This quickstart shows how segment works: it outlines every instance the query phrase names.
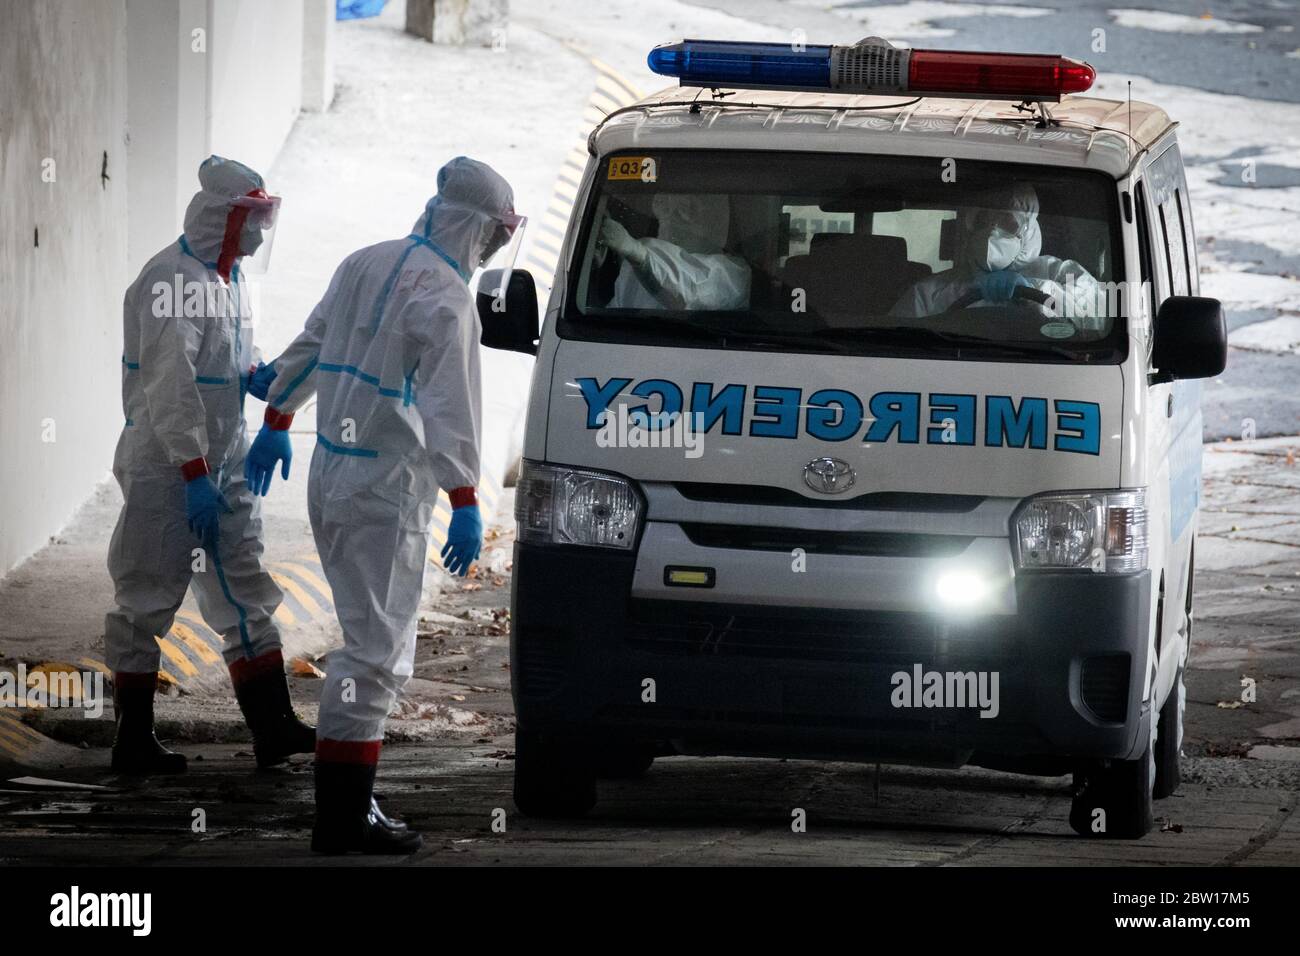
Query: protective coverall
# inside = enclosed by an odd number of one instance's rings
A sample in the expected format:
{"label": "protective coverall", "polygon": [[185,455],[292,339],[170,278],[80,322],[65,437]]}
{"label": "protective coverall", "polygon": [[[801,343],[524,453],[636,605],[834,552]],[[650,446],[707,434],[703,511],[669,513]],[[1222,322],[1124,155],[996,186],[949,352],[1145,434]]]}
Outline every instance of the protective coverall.
{"label": "protective coverall", "polygon": [[614,218],[606,217],[601,229],[601,241],[622,258],[609,307],[631,309],[666,309],[686,311],[743,309],[749,304],[751,271],[741,258],[723,252],[729,219],[729,204],[726,196],[656,194],[651,205],[658,222],[658,237],[636,239]]}
{"label": "protective coverall", "polygon": [[[1039,203],[1036,191],[1028,183],[1019,183],[992,199],[987,208],[977,209],[968,221],[955,267],[917,282],[902,295],[889,314],[900,317],[918,317],[941,314],[971,292],[986,292],[990,295],[971,302],[976,306],[1007,300],[995,291],[999,288],[1009,290],[1022,283],[1053,296],[1060,313],[1082,329],[1103,329],[1107,320],[1105,298],[1093,276],[1077,261],[1041,255],[1042,238],[1038,222]],[[998,283],[988,278],[1004,270],[1014,274],[1012,283]]]}
{"label": "protective coverall", "polygon": [[[245,484],[243,464],[248,445],[242,408],[246,378],[255,359],[251,310],[238,261],[258,248],[266,222],[243,201],[270,205],[261,176],[244,165],[212,155],[199,168],[200,189],[187,208],[182,236],[152,258],[126,293],[124,303],[123,402],[126,422],[117,447],[113,469],[125,499],[107,554],[118,606],[105,619],[106,662],[113,672],[117,737],[113,752],[113,769],[126,772],[173,772],[185,769],[185,757],[164,750],[153,735],[153,697],[160,661],[159,637],[167,634],[188,587],[193,586],[202,617],[224,640],[224,655],[262,766],[281,762],[289,753],[312,752],[315,734],[294,718],[285,681],[279,632],[273,617],[283,595],[264,567],[260,506]],[[206,502],[204,535],[195,536],[195,499]]]}
{"label": "protective coverall", "polygon": [[[453,532],[460,514],[476,522],[481,418],[480,323],[466,282],[475,268],[505,239],[515,218],[511,187],[487,165],[459,156],[438,172],[438,190],[408,236],[363,248],[343,260],[301,334],[271,365],[266,430],[280,425],[316,393],[318,438],[309,476],[309,509],[314,535],[344,636],[344,647],[330,654],[320,708],[317,754],[317,819],[312,848],[325,852],[409,852],[419,846],[418,833],[393,830],[378,814],[371,793],[386,717],[413,670],[416,622],[438,488],[447,489],[453,508]],[[463,574],[478,549],[477,539],[459,567]]]}

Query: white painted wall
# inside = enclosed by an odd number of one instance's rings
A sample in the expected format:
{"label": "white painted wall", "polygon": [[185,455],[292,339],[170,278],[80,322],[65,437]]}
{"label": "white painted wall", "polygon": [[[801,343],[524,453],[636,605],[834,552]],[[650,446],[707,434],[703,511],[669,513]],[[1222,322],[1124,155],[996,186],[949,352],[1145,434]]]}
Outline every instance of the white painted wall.
{"label": "white painted wall", "polygon": [[294,123],[301,105],[304,3],[260,0],[212,0],[209,5],[209,46],[210,152],[238,160],[266,175]]}
{"label": "white painted wall", "polygon": [[[63,3],[56,0],[37,0],[24,4],[6,4],[0,39],[0,342],[0,573],[48,541],[107,472],[121,419],[117,394],[120,370],[120,300],[126,281],[125,213],[127,197],[125,9],[123,3]],[[43,168],[52,171],[53,182],[42,181]],[[100,178],[107,152],[107,180]]]}
{"label": "white painted wall", "polygon": [[[5,5],[0,32],[0,211],[0,360],[0,576],[47,542],[108,473],[121,424],[121,301],[126,287],[146,260],[179,234],[201,160],[214,151],[268,172],[294,122],[303,99],[304,43],[328,44],[333,23],[317,0],[27,0]],[[323,49],[315,58],[314,84],[332,89],[332,60]],[[100,177],[105,152],[108,179]],[[307,11],[316,19],[308,31]]]}

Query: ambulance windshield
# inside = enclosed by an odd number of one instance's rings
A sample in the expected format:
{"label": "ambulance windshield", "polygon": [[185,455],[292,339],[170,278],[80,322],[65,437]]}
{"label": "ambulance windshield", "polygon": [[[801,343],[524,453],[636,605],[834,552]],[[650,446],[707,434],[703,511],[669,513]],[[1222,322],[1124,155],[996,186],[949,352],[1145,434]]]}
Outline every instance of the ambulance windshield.
{"label": "ambulance windshield", "polygon": [[613,156],[604,160],[583,227],[560,333],[562,337],[718,347],[888,354],[915,352],[1036,361],[1120,361],[1124,350],[1118,206],[1114,182],[1097,172],[942,158],[844,154],[678,150]]}

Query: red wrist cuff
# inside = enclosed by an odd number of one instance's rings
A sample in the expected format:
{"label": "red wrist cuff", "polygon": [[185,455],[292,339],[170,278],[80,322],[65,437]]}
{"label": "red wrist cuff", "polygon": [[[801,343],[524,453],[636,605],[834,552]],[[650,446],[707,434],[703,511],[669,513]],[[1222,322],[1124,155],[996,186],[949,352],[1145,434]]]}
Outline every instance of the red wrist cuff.
{"label": "red wrist cuff", "polygon": [[273,430],[288,430],[293,420],[294,415],[291,413],[281,413],[268,405],[265,411],[264,422],[267,427]]}
{"label": "red wrist cuff", "polygon": [[451,505],[453,509],[478,504],[476,488],[472,486],[464,486],[459,488],[453,489],[448,492]]}
{"label": "red wrist cuff", "polygon": [[210,470],[205,458],[200,457],[184,463],[180,466],[182,475],[187,482],[199,477],[210,474]]}

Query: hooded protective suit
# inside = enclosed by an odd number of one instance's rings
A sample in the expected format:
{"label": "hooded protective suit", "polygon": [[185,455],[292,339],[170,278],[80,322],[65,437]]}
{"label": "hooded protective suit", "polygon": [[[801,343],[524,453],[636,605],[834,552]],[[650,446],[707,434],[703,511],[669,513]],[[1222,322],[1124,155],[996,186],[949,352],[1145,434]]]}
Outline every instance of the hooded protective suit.
{"label": "hooded protective suit", "polygon": [[746,308],[749,301],[751,272],[742,259],[722,252],[729,221],[729,205],[726,196],[660,194],[655,195],[651,207],[658,221],[658,235],[654,238],[632,239],[616,221],[607,218],[602,237],[623,258],[608,307],[632,309],[725,310]]}
{"label": "hooded protective suit", "polygon": [[409,236],[360,249],[342,262],[302,332],[274,363],[267,418],[288,416],[316,393],[318,438],[309,476],[309,510],[315,538],[344,635],[344,647],[330,655],[320,709],[318,762],[375,764],[386,716],[412,672],[417,610],[420,601],[433,512],[439,487],[446,489],[456,510],[476,502],[481,419],[480,324],[466,280],[502,239],[502,224],[513,218],[513,195],[508,183],[486,165],[460,156],[439,171],[438,190]]}
{"label": "hooded protective suit", "polygon": [[[154,637],[166,634],[191,582],[204,620],[225,639],[224,659],[231,664],[279,650],[281,641],[273,616],[283,595],[262,565],[260,506],[245,484],[243,460],[248,447],[242,407],[246,377],[256,358],[246,290],[237,257],[253,252],[262,237],[240,214],[231,218],[231,200],[263,187],[262,177],[244,165],[214,156],[200,165],[200,189],[186,211],[183,236],[149,260],[124,297],[123,401],[126,423],[117,447],[114,470],[125,500],[110,546],[108,566],[115,584],[117,607],[105,621],[106,664],[116,672],[143,674],[158,671],[161,651]],[[199,554],[200,541],[186,525],[187,479],[206,472],[231,509],[220,515],[216,547]]]}
{"label": "hooded protective suit", "polygon": [[[979,208],[967,219],[958,259],[953,268],[920,281],[902,295],[889,314],[901,317],[919,317],[942,313],[987,281],[988,274],[1009,271],[1019,284],[1026,284],[1055,297],[1062,312],[1082,328],[1103,328],[1106,321],[1104,299],[1095,280],[1079,262],[1041,255],[1042,236],[1038,222],[1039,203],[1035,189],[1028,183],[1017,183],[1003,194],[991,198],[985,207]],[[993,305],[993,300],[981,298],[971,305]]]}

